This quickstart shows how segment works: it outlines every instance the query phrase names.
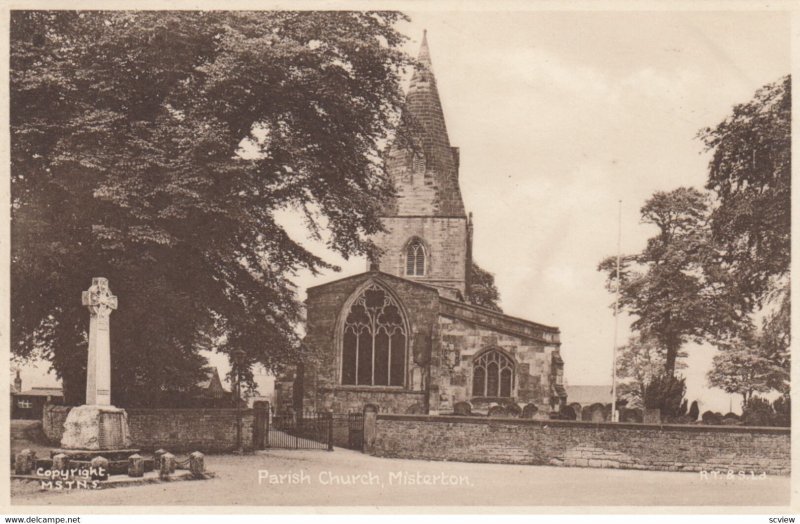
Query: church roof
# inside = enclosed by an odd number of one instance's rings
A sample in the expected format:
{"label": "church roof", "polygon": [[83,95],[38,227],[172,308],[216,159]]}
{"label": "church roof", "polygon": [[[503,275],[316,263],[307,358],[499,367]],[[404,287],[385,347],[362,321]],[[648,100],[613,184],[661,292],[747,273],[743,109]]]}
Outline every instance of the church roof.
{"label": "church roof", "polygon": [[[421,158],[424,162],[426,179],[424,183],[435,188],[435,196],[431,209],[426,209],[424,214],[430,216],[462,217],[466,215],[458,181],[458,151],[450,143],[432,64],[426,32],[423,37],[416,67],[407,92],[402,118],[396,139],[389,152],[388,170],[395,180],[414,165],[413,158]],[[387,210],[390,216],[405,215],[395,202],[394,209]]]}
{"label": "church roof", "polygon": [[377,270],[344,277],[330,282],[307,288],[307,293],[309,297],[317,290],[348,280],[362,279],[366,277],[377,277],[385,281],[398,281],[408,285],[426,288],[439,294],[440,314],[459,318],[498,330],[536,339],[556,345],[560,345],[558,328],[507,315],[494,310],[441,296],[439,289],[421,282],[404,278]]}

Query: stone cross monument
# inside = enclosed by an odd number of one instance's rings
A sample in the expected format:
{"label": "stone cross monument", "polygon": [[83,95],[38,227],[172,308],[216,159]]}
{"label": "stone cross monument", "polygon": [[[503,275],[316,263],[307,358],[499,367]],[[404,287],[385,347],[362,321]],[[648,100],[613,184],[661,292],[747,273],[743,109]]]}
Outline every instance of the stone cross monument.
{"label": "stone cross monument", "polygon": [[88,307],[90,314],[88,358],[86,390],[86,397],[85,401],[87,405],[111,405],[110,384],[110,347],[109,318],[112,311],[117,309],[117,297],[111,294],[108,285],[108,279],[101,278],[93,278],[91,287],[82,293],[82,304]]}
{"label": "stone cross monument", "polygon": [[90,459],[101,454],[108,459],[130,455],[134,450],[130,449],[130,441],[126,411],[111,405],[110,313],[117,308],[117,297],[110,292],[107,278],[93,278],[91,287],[82,293],[82,304],[88,308],[90,313],[89,340],[87,365],[86,404],[71,409],[64,424],[64,431],[61,441],[62,448],[53,453],[62,453],[77,459]]}

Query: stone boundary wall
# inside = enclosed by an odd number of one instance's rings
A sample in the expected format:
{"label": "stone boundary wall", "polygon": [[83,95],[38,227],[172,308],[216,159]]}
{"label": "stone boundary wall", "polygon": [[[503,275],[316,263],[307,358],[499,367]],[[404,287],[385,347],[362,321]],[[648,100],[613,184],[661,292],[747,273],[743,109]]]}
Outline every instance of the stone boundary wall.
{"label": "stone boundary wall", "polygon": [[602,423],[550,420],[546,421],[534,420],[473,417],[378,414],[369,424],[374,424],[374,429],[365,427],[366,451],[374,456],[431,460],[638,469],[670,471],[735,471],[786,475],[790,473],[791,446],[790,429],[784,428],[725,426],[659,425],[631,423]]}
{"label": "stone boundary wall", "polygon": [[[134,445],[146,451],[150,451],[162,448],[172,452],[189,452],[193,451],[212,452],[224,452],[236,450],[236,410],[232,408],[212,409],[208,408],[172,409],[151,409],[131,408],[126,409],[131,437]],[[42,425],[45,434],[52,444],[56,445],[60,442],[64,422],[71,407],[67,406],[49,406],[44,409]],[[242,409],[242,442],[245,449],[253,449],[254,410]]]}

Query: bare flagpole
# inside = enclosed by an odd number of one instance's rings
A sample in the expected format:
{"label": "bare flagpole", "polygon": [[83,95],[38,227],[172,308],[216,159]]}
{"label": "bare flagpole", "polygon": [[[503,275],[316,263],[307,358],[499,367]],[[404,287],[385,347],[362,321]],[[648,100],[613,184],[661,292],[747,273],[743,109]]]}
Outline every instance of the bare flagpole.
{"label": "bare flagpole", "polygon": [[618,415],[616,407],[617,401],[616,387],[617,377],[616,369],[617,361],[618,339],[618,319],[620,291],[620,268],[621,246],[621,208],[622,200],[619,200],[618,223],[618,237],[617,250],[616,273],[616,293],[614,309],[614,339],[612,363],[612,392],[611,421],[618,422]]}

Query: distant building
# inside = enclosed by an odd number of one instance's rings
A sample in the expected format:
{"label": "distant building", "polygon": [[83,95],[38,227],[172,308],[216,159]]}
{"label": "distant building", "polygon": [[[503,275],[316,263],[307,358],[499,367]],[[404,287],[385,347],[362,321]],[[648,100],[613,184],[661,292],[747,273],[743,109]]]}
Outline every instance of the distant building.
{"label": "distant building", "polygon": [[201,382],[197,385],[203,390],[202,396],[205,398],[216,399],[221,399],[230,396],[231,393],[225,389],[219,376],[218,370],[215,366],[208,375],[207,380]]}
{"label": "distant building", "polygon": [[[11,393],[12,400],[11,409],[11,419],[41,419],[45,404],[63,404],[63,390],[59,387],[35,387],[28,390]],[[21,380],[18,388],[21,390]]]}
{"label": "distant building", "polygon": [[198,383],[198,387],[202,390],[199,394],[187,402],[187,406],[206,408],[227,408],[234,405],[234,392],[228,390],[224,387],[219,375],[218,369],[213,367],[207,376],[207,380]]}

